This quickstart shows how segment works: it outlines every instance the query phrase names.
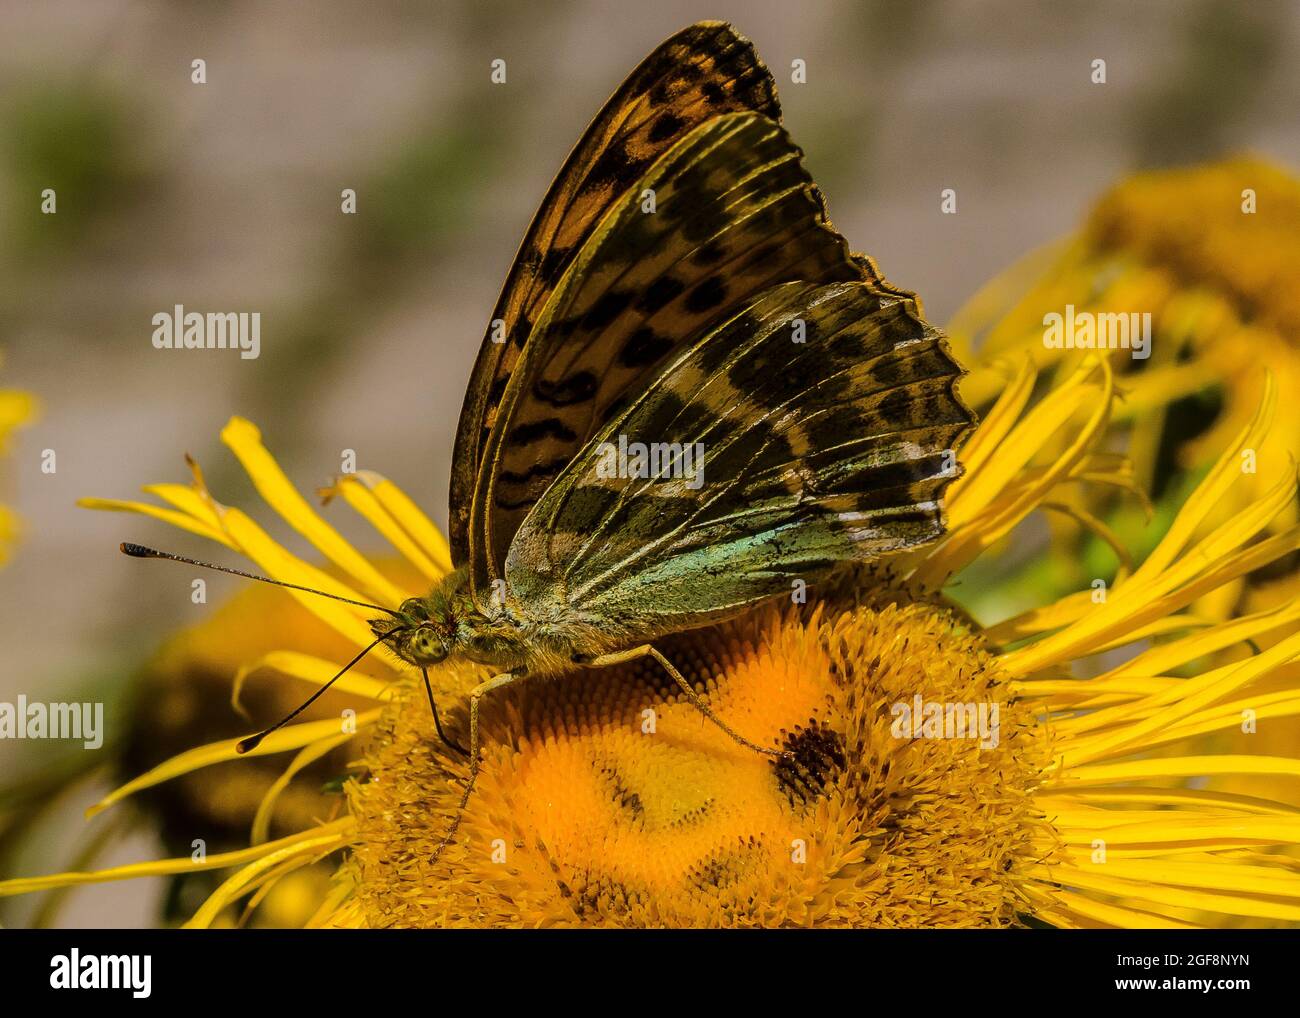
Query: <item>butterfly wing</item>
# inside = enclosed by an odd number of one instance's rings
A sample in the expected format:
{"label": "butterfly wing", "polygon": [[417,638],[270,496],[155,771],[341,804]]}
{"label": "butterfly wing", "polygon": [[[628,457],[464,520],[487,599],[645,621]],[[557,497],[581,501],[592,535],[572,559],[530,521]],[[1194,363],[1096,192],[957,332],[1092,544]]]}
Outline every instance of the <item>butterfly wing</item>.
{"label": "butterfly wing", "polygon": [[[768,287],[791,280],[828,281],[860,279],[863,271],[840,235],[827,224],[822,199],[800,162],[801,153],[778,124],[757,113],[736,113],[713,118],[679,141],[639,180],[637,189],[611,208],[548,299],[513,374],[486,449],[471,518],[471,549],[484,548],[471,558],[487,566],[477,584],[500,575],[511,538],[536,501],[600,426],[652,381],[675,354],[748,305]],[[638,197],[654,194],[653,213]]]}
{"label": "butterfly wing", "polygon": [[[748,109],[779,119],[779,108],[770,74],[758,59],[750,43],[725,23],[704,22],[688,27],[667,40],[639,65],[601,110],[566,161],[530,225],[500,297],[473,370],[459,422],[451,476],[450,535],[453,558],[459,565],[470,557],[469,518],[486,445],[512,373],[544,303],[606,211],[679,139],[712,116]],[[506,342],[492,342],[498,332]],[[484,573],[481,561],[475,573]]]}
{"label": "butterfly wing", "polygon": [[[957,471],[953,451],[973,419],[954,391],[960,372],[941,335],[920,318],[914,304],[861,281],[823,285],[796,282],[779,285],[688,349],[618,416],[607,424],[546,492],[516,533],[506,565],[507,585],[527,616],[563,624],[588,624],[612,647],[715,621],[771,596],[791,592],[793,580],[816,582],[844,561],[869,559],[933,540],[942,533],[941,497]],[[678,466],[686,466],[685,449],[699,455],[680,476],[610,477],[610,449],[648,447],[673,442]],[[673,451],[659,461],[671,467]]]}

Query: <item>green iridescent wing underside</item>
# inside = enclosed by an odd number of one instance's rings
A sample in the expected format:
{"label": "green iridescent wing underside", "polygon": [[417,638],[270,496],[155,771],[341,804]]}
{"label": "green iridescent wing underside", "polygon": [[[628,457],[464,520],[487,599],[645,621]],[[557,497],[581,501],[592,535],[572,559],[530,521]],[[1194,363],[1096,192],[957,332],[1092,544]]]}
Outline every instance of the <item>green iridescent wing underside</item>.
{"label": "green iridescent wing underside", "polygon": [[[940,334],[919,318],[915,305],[863,282],[823,285],[795,282],[775,287],[747,309],[699,340],[600,433],[549,488],[515,535],[506,565],[507,585],[529,617],[596,625],[612,644],[633,642],[717,620],[769,596],[790,592],[794,579],[815,583],[842,562],[870,558],[933,540],[942,533],[941,496],[957,473],[952,453],[972,419],[954,391],[960,372]],[[704,451],[702,477],[602,477],[600,442],[617,443],[621,435],[629,443],[701,443]],[[798,320],[804,323],[803,343],[794,340]]]}
{"label": "green iridescent wing underside", "polygon": [[[499,413],[508,424],[491,434],[471,522],[471,544],[482,538],[488,572],[476,580],[498,575],[515,531],[551,483],[606,421],[641,392],[677,354],[774,285],[793,280],[824,282],[862,279],[864,269],[852,258],[842,237],[827,224],[822,199],[800,163],[800,152],[777,123],[751,112],[715,117],[678,142],[606,216],[555,289],[516,368]],[[647,212],[644,194],[654,194],[654,212]]]}
{"label": "green iridescent wing underside", "polygon": [[[452,467],[449,534],[454,561],[461,565],[470,558],[469,520],[475,489],[482,472],[485,449],[493,429],[506,424],[497,413],[516,364],[525,346],[532,341],[533,326],[549,296],[607,210],[627,193],[662,154],[701,123],[724,113],[752,110],[778,120],[780,114],[773,81],[748,41],[723,22],[702,22],[682,30],[664,42],[633,71],[597,115],[563,165],[527,232],[490,320],[501,323],[506,343],[492,342],[493,326],[489,325],[476,362],[460,417]],[[487,550],[478,548],[480,560]]]}

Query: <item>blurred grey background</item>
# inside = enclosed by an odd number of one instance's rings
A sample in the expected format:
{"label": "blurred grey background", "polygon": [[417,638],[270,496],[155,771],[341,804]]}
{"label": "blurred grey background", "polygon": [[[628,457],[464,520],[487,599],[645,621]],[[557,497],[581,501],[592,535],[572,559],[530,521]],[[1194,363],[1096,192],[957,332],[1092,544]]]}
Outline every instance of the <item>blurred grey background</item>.
{"label": "blurred grey background", "polygon": [[[1300,3],[1218,0],[1070,3],[976,0],[559,2],[155,3],[116,0],[3,1],[0,21],[0,387],[35,391],[45,411],[0,470],[0,497],[25,517],[28,535],[0,576],[0,700],[98,698],[176,626],[200,620],[240,581],[211,576],[208,607],[190,604],[190,570],[123,559],[115,545],[126,538],[232,563],[233,555],[154,522],[75,509],[79,496],[131,497],[143,483],[188,480],[182,454],[195,454],[219,500],[252,508],[252,491],[217,436],[231,412],[253,418],[289,474],[307,494],[339,470],[342,449],[395,480],[443,524],[452,434],[475,349],[519,240],[552,175],[602,101],[660,40],[699,18],[729,19],[752,40],[777,79],[787,124],[827,196],[834,221],[856,249],[873,254],[890,280],[917,291],[940,324],[982,283],[1025,252],[1072,229],[1097,195],[1127,172],[1250,151],[1300,166]],[[190,309],[262,312],[261,358],[243,361],[232,351],[155,351],[150,317],[179,303]],[[120,886],[80,897],[63,923],[151,923],[156,889]],[[0,768],[12,781],[40,764],[41,746],[0,742]],[[380,540],[337,503],[326,516],[372,551]],[[145,858],[158,850],[143,833],[98,864]],[[66,863],[57,850],[27,861],[31,873]],[[57,216],[38,214],[43,187],[58,190]],[[957,189],[958,215],[940,215],[940,189]],[[341,189],[358,191],[358,215],[340,214]],[[82,822],[72,814],[48,836],[71,838]],[[490,62],[507,60],[507,84],[490,83]],[[190,83],[193,59],[207,61],[207,84]],[[807,61],[807,84],[789,82],[794,59]],[[1107,84],[1090,82],[1092,60],[1106,60]],[[40,472],[44,449],[56,451],[57,474]],[[278,535],[286,532],[260,509],[256,517]]]}

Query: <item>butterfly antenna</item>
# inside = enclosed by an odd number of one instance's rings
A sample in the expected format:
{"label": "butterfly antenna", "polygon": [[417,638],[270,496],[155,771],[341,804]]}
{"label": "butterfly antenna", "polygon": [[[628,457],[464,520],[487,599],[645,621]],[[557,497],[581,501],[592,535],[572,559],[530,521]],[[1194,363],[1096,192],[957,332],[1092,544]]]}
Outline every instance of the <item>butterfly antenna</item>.
{"label": "butterfly antenna", "polygon": [[164,559],[213,570],[290,589],[306,592],[361,607],[386,613],[398,619],[403,619],[402,615],[393,609],[348,598],[308,587],[274,579],[233,568],[212,564],[123,541],[120,545],[120,551],[130,557]]}
{"label": "butterfly antenna", "polygon": [[427,667],[422,667],[421,670],[428,699],[437,732],[443,743],[463,756],[469,756],[468,751],[458,743],[449,737],[443,729],[431,686]]}
{"label": "butterfly antenna", "polygon": [[379,637],[366,647],[326,683],[299,706],[274,725],[256,734],[240,740],[236,745],[236,752],[243,755],[254,749],[269,735],[284,726],[304,711],[330,688],[334,683],[359,662],[385,638]]}

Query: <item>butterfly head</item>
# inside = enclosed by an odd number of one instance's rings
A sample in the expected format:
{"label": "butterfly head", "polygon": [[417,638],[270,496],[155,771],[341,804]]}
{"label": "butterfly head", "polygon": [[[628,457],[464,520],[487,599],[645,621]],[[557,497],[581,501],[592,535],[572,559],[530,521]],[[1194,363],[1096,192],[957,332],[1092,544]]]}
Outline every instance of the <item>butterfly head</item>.
{"label": "butterfly head", "polygon": [[403,660],[420,667],[435,665],[464,650],[474,637],[481,619],[470,595],[463,572],[459,571],[448,576],[426,596],[407,598],[392,616],[370,620],[371,631]]}
{"label": "butterfly head", "polygon": [[371,620],[369,624],[374,635],[403,660],[418,667],[432,666],[452,657],[508,668],[521,669],[528,655],[528,643],[512,616],[500,607],[481,609],[474,600],[464,569],[449,575],[426,596],[406,599],[391,616]]}
{"label": "butterfly head", "polygon": [[408,599],[402,603],[395,616],[370,620],[371,631],[402,659],[417,666],[430,666],[444,661],[453,651],[457,642],[458,619],[449,605],[434,597]]}

